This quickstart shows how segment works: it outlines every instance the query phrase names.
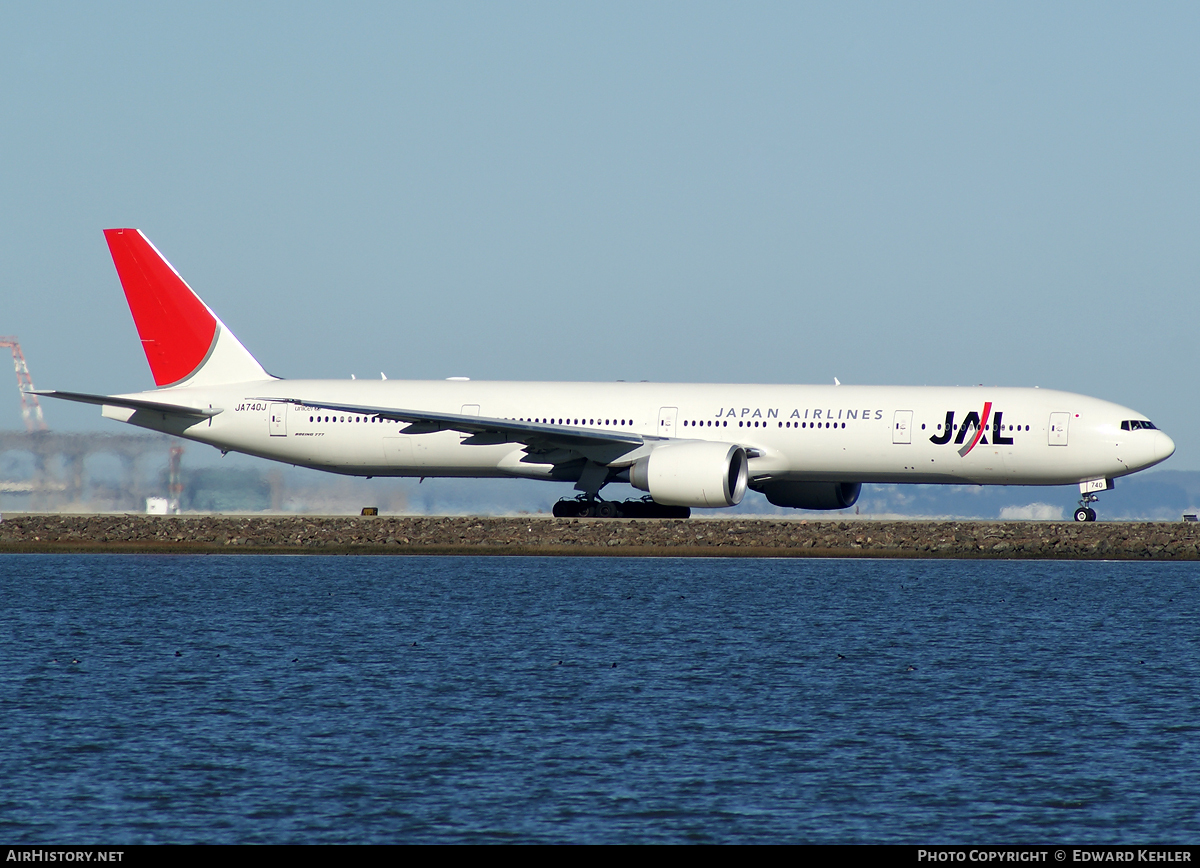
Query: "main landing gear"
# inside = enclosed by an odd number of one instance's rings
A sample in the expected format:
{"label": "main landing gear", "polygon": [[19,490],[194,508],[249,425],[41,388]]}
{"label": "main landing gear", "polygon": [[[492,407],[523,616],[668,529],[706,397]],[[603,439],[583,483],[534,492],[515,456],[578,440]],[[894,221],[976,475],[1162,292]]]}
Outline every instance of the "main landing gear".
{"label": "main landing gear", "polygon": [[629,500],[622,502],[605,501],[594,497],[581,496],[573,499],[562,499],[553,506],[552,514],[556,517],[635,518],[667,518],[684,519],[690,517],[690,507],[666,506],[658,504],[648,497],[638,500]]}

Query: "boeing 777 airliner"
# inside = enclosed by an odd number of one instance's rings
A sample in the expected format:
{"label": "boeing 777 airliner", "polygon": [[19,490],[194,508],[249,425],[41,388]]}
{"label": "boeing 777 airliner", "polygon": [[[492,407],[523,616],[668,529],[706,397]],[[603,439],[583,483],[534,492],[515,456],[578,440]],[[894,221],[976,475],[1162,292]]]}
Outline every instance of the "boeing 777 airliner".
{"label": "boeing 777 airliner", "polygon": [[[455,378],[445,381],[291,380],[271,377],[138,229],[109,229],[105,235],[158,389],[114,396],[51,391],[38,394],[99,405],[105,417],[230,450],[301,466],[359,476],[521,477],[574,483],[579,496],[556,505],[556,516],[686,515],[691,507],[726,507],[739,504],[748,488],[763,493],[773,505],[818,511],[853,506],[863,483],[956,483],[1014,485],[1080,485],[1081,498],[1076,521],[1095,521],[1096,492],[1111,489],[1115,478],[1155,465],[1172,455],[1175,443],[1140,413],[1103,400],[1044,389],[624,383],[491,382]],[[649,499],[619,503],[599,499],[601,488],[617,481],[649,493]]]}

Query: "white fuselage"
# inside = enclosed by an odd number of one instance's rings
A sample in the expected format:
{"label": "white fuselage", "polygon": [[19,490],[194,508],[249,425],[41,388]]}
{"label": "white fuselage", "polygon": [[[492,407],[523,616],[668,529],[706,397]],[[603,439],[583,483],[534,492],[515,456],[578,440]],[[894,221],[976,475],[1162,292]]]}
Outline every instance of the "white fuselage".
{"label": "white fuselage", "polygon": [[[682,440],[707,440],[740,445],[749,451],[749,479],[890,483],[1067,484],[1126,475],[1163,461],[1175,448],[1163,431],[1121,427],[1145,416],[1107,401],[1058,391],[1023,388],[902,387],[553,382],[268,380],[224,386],[180,387],[129,396],[222,411],[210,418],[197,420],[105,405],[105,416],[231,450],[311,468],[362,476],[554,477],[554,461],[541,463],[518,442],[472,443],[468,435],[450,430],[406,434],[407,424],[370,416],[322,409],[324,403],[409,408]],[[302,406],[265,400],[270,397],[303,401]]]}
{"label": "white fuselage", "polygon": [[[345,474],[372,476],[522,477],[573,482],[583,507],[556,504],[556,516],[670,515],[673,508],[736,506],[748,489],[760,490],[772,504],[805,509],[840,509],[855,503],[863,483],[959,483],[1051,485],[1079,483],[1082,497],[1076,520],[1096,520],[1089,503],[1116,478],[1156,464],[1173,454],[1174,443],[1140,414],[1117,405],[1078,395],[1039,389],[546,382],[295,380],[273,378],[138,229],[113,228],[104,233],[158,390],[130,395],[98,395],[58,390],[39,394],[101,406],[106,417],[264,458]],[[603,485],[626,481],[666,510],[598,502]]]}

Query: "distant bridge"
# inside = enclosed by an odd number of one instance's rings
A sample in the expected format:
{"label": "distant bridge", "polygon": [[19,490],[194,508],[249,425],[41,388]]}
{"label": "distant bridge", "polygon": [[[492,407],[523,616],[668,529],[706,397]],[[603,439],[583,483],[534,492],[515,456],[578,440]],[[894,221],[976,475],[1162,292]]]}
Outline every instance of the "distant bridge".
{"label": "distant bridge", "polygon": [[[27,480],[0,480],[0,493],[28,493],[41,502],[50,497],[66,503],[77,503],[83,495],[85,487],[85,462],[93,455],[113,455],[120,461],[123,469],[120,487],[131,508],[141,509],[141,496],[137,484],[139,465],[147,456],[162,460],[167,459],[171,447],[182,443],[176,438],[159,434],[141,434],[73,432],[37,431],[0,431],[0,456],[10,452],[24,452],[33,456],[34,478]],[[50,504],[39,502],[31,505],[44,508]]]}

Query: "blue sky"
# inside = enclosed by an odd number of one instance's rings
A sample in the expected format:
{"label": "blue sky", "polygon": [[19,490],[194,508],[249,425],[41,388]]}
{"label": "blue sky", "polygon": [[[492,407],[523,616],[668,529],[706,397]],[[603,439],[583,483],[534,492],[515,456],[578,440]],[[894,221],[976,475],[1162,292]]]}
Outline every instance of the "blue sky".
{"label": "blue sky", "polygon": [[[114,225],[141,227],[269,370],[281,376],[612,380],[1033,385],[1100,396],[1144,411],[1178,442],[1171,469],[1200,469],[1200,413],[1194,396],[1200,237],[1200,7],[1195,4],[397,4],[1,4],[0,9],[0,333],[20,337],[38,388],[124,392],[153,386],[100,231]],[[115,428],[91,408],[46,403],[47,420],[57,428]],[[15,381],[0,394],[0,427],[18,426]]]}

